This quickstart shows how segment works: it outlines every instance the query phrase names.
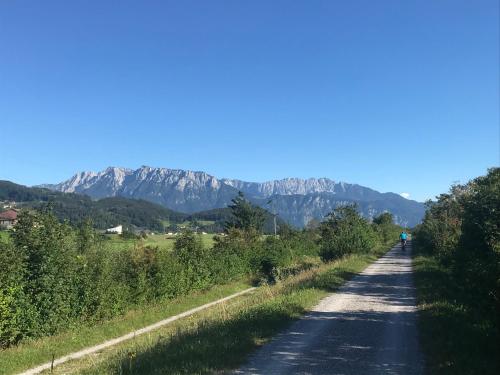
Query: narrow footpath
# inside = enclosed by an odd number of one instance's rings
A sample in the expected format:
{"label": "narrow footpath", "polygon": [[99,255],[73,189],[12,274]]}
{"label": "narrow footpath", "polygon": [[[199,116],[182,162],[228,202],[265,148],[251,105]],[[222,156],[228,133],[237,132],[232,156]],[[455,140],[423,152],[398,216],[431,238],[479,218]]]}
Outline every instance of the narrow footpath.
{"label": "narrow footpath", "polygon": [[399,244],[384,256],[371,265],[336,292],[325,298],[309,313],[295,323],[285,332],[276,337],[257,351],[242,368],[233,372],[235,374],[288,375],[393,374],[423,374],[423,360],[419,349],[416,322],[417,314],[412,270],[411,243],[403,253]]}

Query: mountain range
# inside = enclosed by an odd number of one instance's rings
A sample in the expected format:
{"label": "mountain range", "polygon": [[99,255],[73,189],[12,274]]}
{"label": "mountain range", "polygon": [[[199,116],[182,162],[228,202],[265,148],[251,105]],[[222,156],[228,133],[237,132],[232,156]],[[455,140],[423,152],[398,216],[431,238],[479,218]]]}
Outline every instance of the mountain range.
{"label": "mountain range", "polygon": [[147,200],[179,212],[190,213],[226,207],[238,192],[242,191],[250,201],[276,213],[284,220],[297,227],[303,227],[312,219],[320,220],[327,214],[340,205],[356,203],[362,215],[370,219],[383,212],[391,212],[398,224],[413,226],[420,222],[425,212],[425,206],[421,203],[406,199],[395,193],[381,193],[367,187],[336,181],[326,178],[311,178],[307,179],[289,178],[264,182],[249,182],[232,179],[220,179],[204,172],[143,166],[137,169],[111,167],[99,172],[79,172],[69,179],[57,184],[46,184],[41,186],[55,191],[84,194],[96,199],[111,197],[121,197]]}

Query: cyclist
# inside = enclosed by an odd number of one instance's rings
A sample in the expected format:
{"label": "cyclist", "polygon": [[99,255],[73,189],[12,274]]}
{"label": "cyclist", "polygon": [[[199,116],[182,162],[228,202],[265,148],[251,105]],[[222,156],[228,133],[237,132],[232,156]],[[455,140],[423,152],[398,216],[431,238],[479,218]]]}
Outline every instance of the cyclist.
{"label": "cyclist", "polygon": [[400,234],[401,245],[403,250],[405,249],[407,239],[408,235],[407,235],[406,231],[402,231]]}

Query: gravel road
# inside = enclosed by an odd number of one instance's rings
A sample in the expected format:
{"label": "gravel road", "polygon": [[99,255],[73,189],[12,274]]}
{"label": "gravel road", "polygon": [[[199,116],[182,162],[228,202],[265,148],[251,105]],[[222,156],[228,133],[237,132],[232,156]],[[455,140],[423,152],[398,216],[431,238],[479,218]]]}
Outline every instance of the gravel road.
{"label": "gravel road", "polygon": [[238,374],[282,375],[365,374],[423,374],[423,361],[419,349],[416,324],[415,292],[412,279],[411,244],[404,253],[398,245],[354,278],[335,293],[323,299],[311,312],[295,323],[285,332],[275,337],[272,341],[255,352],[246,365],[233,373]]}

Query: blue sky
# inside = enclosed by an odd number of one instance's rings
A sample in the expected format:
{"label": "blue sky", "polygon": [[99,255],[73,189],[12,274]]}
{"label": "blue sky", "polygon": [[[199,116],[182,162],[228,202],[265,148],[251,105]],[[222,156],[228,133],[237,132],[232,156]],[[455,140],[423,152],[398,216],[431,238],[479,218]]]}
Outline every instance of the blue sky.
{"label": "blue sky", "polygon": [[18,1],[0,2],[0,142],[3,151],[0,160],[0,178],[30,185],[64,180],[79,170],[101,170],[108,166],[138,167],[142,165],[200,170],[222,177],[259,181],[287,177],[325,177],[365,185],[381,191],[408,192],[413,199],[424,200],[447,190],[450,184],[484,174],[487,168],[499,165],[499,12],[497,0],[331,1],[103,1]]}

